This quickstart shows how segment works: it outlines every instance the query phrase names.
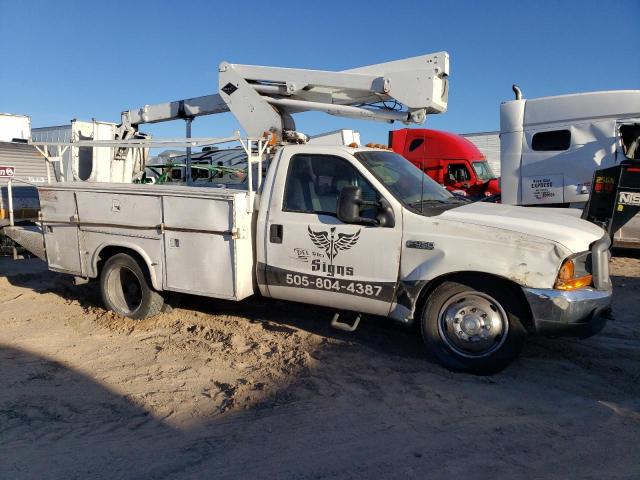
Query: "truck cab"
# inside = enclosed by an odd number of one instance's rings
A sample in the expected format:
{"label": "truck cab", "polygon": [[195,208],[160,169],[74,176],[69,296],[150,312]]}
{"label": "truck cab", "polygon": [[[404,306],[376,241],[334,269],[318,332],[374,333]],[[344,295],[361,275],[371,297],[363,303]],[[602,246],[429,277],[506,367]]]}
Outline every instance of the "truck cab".
{"label": "truck cab", "polygon": [[[640,159],[640,90],[623,90],[581,93],[529,99],[524,98],[516,86],[516,99],[504,102],[500,107],[500,158],[503,189],[501,200],[505,204],[541,207],[560,207],[568,209],[585,209],[593,190],[599,187],[598,182],[593,182],[594,172],[618,167],[623,163]],[[633,248],[640,247],[640,216],[634,214],[610,231],[614,246]]]}
{"label": "truck cab", "polygon": [[483,372],[494,371],[514,359],[526,333],[589,336],[602,328],[612,292],[608,274],[608,238],[600,228],[579,219],[517,207],[479,202],[470,204],[455,197],[397,153],[383,149],[298,145],[284,147],[276,153],[258,200],[256,275],[260,291],[264,296],[389,317],[407,324],[416,323],[430,349],[442,363],[456,370]]}
{"label": "truck cab", "polygon": [[594,171],[617,165],[636,156],[637,132],[640,121],[640,90],[619,90],[615,91],[589,92],[529,99],[523,98],[519,92],[514,100],[503,102],[500,107],[500,148],[501,176],[503,183],[502,202],[513,205],[583,208],[588,200]]}
{"label": "truck cab", "polygon": [[461,136],[446,132],[428,129],[402,129],[389,132],[389,147],[406,158],[449,191],[475,199],[479,199],[500,193],[499,185],[497,180],[484,156],[473,143]]}

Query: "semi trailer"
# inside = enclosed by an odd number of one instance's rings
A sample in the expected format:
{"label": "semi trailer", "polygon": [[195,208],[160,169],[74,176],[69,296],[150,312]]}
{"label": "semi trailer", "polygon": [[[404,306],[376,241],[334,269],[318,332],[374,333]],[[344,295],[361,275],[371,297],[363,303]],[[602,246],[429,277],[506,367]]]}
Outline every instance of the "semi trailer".
{"label": "semi trailer", "polygon": [[[385,148],[305,143],[306,137],[295,129],[293,114],[314,109],[342,116],[421,123],[427,115],[441,113],[447,108],[448,53],[439,53],[338,72],[220,64],[219,72],[220,94],[124,111],[121,129],[132,134],[140,123],[232,111],[249,138],[185,139],[182,145],[214,145],[239,141],[247,156],[245,189],[176,185],[85,183],[40,186],[41,230],[37,232],[11,227],[8,233],[19,241],[21,237],[40,238],[41,252],[51,270],[73,275],[79,283],[97,279],[105,306],[121,315],[138,319],[162,313],[165,292],[182,292],[237,301],[255,295],[328,307],[336,311],[330,323],[341,330],[355,331],[363,314],[380,315],[419,329],[429,352],[449,369],[488,374],[506,367],[519,355],[528,334],[591,336],[604,326],[612,292],[608,269],[609,238],[600,227],[577,218],[513,206],[460,201],[404,157]],[[372,107],[373,102],[401,101],[403,110]],[[122,141],[119,148],[140,145],[140,141]]]}

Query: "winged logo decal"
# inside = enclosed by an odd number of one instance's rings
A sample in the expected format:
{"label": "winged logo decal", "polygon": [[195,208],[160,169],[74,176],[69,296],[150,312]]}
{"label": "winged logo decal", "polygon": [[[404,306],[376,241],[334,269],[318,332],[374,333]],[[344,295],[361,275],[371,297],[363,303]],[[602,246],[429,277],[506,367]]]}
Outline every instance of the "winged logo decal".
{"label": "winged logo decal", "polygon": [[340,233],[336,233],[336,228],[331,226],[330,231],[313,231],[308,225],[308,231],[310,239],[318,249],[325,251],[332,266],[333,261],[340,251],[351,249],[357,242],[359,238],[360,230],[352,234]]}

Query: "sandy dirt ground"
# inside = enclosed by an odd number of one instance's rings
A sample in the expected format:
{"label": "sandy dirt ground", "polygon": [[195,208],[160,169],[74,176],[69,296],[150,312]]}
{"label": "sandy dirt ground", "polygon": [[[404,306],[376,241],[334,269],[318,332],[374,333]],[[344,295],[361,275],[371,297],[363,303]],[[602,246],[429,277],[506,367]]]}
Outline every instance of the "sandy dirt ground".
{"label": "sandy dirt ground", "polygon": [[467,478],[568,478],[617,479],[640,478],[640,258],[616,257],[612,263],[615,297],[612,318],[603,332],[588,340],[531,338],[521,359],[501,374],[485,377],[451,373],[429,360],[416,333],[377,318],[366,319],[354,335],[330,329],[331,311],[305,306],[258,299],[235,303],[183,296],[174,311],[138,323],[103,311],[96,285],[74,287],[68,277],[48,272],[41,261],[0,259],[0,479],[239,478]]}

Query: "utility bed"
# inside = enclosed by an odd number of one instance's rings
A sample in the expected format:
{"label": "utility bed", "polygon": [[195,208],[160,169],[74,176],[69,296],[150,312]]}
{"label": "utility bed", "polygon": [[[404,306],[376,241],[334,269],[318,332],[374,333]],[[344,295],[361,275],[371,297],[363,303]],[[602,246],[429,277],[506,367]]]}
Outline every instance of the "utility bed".
{"label": "utility bed", "polygon": [[148,265],[152,284],[158,290],[169,290],[220,298],[239,300],[253,294],[253,265],[252,214],[248,212],[249,192],[240,190],[163,185],[87,183],[69,183],[39,187],[41,218],[46,253],[50,269],[86,278],[97,277],[101,252],[106,248],[127,248],[138,253],[140,259]]}

